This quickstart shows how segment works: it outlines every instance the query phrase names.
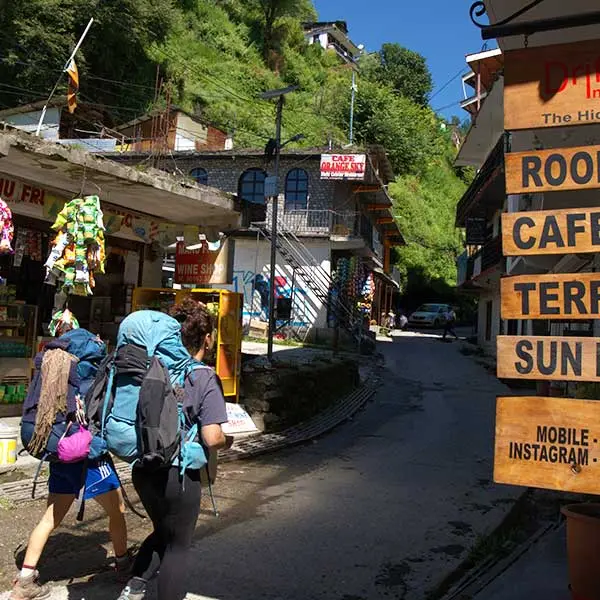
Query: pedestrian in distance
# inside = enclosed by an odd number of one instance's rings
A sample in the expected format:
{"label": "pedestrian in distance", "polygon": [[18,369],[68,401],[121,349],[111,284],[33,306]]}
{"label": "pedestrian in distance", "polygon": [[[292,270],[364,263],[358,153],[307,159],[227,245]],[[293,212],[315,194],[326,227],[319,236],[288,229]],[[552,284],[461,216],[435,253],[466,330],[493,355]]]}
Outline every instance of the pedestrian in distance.
{"label": "pedestrian in distance", "polygon": [[[191,572],[188,566],[189,551],[192,541],[200,508],[201,492],[201,470],[187,468],[182,476],[177,465],[167,465],[156,469],[146,469],[141,466],[134,466],[132,476],[134,486],[152,522],[154,530],[141,545],[132,569],[132,577],[120,595],[118,600],[144,600],[148,581],[157,573],[156,556],[161,561],[158,570],[158,600],[179,600],[186,595],[186,582]],[[210,456],[220,448],[224,447],[228,441],[220,426],[227,421],[226,405],[220,381],[213,369],[202,368],[191,373],[185,380],[182,401],[186,425],[183,434],[197,424],[200,440],[211,463]],[[206,353],[213,348],[214,319],[204,304],[188,298],[171,310],[171,315],[181,323],[181,337],[184,345],[198,363],[202,363]],[[214,472],[210,474],[211,481],[216,476]]]}
{"label": "pedestrian in distance", "polygon": [[456,339],[459,339],[455,331],[455,325],[457,317],[455,312],[453,308],[449,306],[449,310],[445,313],[445,322],[443,336],[442,340],[446,340],[447,335],[450,334]]}
{"label": "pedestrian in distance", "polygon": [[131,563],[127,548],[127,530],[124,514],[124,505],[119,480],[107,455],[102,453],[95,459],[75,458],[73,462],[60,462],[60,448],[55,456],[51,450],[56,430],[63,431],[65,437],[73,424],[85,424],[82,397],[94,378],[98,365],[106,354],[106,347],[98,337],[78,327],[74,328],[57,328],[60,337],[48,344],[35,358],[35,372],[25,404],[21,430],[23,441],[31,434],[26,448],[36,456],[55,457],[49,464],[48,497],[46,511],[30,535],[22,567],[9,596],[9,600],[43,600],[51,597],[51,587],[39,583],[38,563],[51,534],[62,522],[77,497],[81,495],[83,501],[93,499],[104,509],[109,519],[109,530],[115,556],[117,573],[120,580],[128,580]]}

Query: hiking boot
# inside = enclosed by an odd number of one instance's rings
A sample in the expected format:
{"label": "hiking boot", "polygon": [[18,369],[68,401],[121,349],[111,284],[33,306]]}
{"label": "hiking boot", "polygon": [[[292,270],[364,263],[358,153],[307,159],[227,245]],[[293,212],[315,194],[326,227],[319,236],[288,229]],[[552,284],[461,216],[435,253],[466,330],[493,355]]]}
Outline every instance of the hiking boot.
{"label": "hiking boot", "polygon": [[146,581],[143,579],[137,577],[133,577],[128,581],[127,585],[123,590],[117,600],[144,600],[146,591]]}
{"label": "hiking boot", "polygon": [[51,588],[47,585],[43,585],[38,582],[39,576],[38,571],[34,571],[31,575],[24,577],[19,576],[15,581],[9,600],[44,600],[50,598],[51,594]]}
{"label": "hiking boot", "polygon": [[133,556],[129,552],[123,559],[115,560],[115,570],[116,578],[117,582],[123,584],[128,583],[131,577],[131,572],[135,560]]}

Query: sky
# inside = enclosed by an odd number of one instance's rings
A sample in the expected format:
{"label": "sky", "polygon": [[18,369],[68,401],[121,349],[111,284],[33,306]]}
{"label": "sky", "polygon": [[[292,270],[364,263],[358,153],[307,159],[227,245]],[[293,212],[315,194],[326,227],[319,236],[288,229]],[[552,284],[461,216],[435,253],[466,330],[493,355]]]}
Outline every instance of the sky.
{"label": "sky", "polygon": [[[455,114],[463,120],[469,115],[457,104],[463,99],[462,82],[458,73],[467,72],[465,55],[481,51],[483,43],[480,32],[470,20],[469,9],[474,0],[313,0],[321,21],[347,20],[350,37],[355,44],[363,44],[368,52],[378,50],[385,42],[396,42],[425,56],[433,77],[434,85],[431,102],[432,107],[448,118]],[[457,77],[444,90],[439,90],[453,78]],[[489,47],[496,47],[494,42]]]}

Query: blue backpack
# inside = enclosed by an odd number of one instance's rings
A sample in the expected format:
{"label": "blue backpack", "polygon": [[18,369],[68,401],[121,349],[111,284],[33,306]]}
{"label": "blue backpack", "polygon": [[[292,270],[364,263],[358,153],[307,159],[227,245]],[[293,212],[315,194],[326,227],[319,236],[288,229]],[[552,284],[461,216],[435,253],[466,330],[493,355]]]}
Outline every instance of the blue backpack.
{"label": "blue backpack", "polygon": [[[76,409],[76,399],[78,395],[83,398],[94,381],[99,366],[106,357],[106,346],[99,337],[84,329],[72,330],[53,340],[34,359],[35,372],[23,407],[23,414],[21,424],[21,438],[24,448],[27,450],[34,435],[39,401],[43,383],[41,367],[46,351],[60,349],[78,358],[78,362],[73,364],[69,376],[67,396],[67,411],[57,413],[48,439],[44,448],[34,453],[35,457],[43,461],[58,462],[58,443],[65,433],[69,424],[73,422]],[[101,441],[98,439],[93,441],[91,453],[93,458],[97,457],[104,452]],[[78,425],[73,425],[68,432],[69,436],[78,430]]]}
{"label": "blue backpack", "polygon": [[178,465],[182,473],[187,469],[202,469],[207,463],[205,451],[198,439],[198,424],[193,424],[187,431],[180,399],[185,380],[197,368],[207,368],[193,359],[182,343],[180,322],[165,314],[154,311],[138,311],[125,318],[119,327],[116,349],[101,366],[86,399],[86,412],[88,419],[96,423],[109,451],[124,461],[149,469]]}

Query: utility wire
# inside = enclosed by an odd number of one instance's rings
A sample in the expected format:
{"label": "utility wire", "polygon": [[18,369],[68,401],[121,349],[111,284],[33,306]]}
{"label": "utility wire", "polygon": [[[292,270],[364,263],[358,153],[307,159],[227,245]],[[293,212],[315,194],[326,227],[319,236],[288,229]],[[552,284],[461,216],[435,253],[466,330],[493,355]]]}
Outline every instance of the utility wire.
{"label": "utility wire", "polygon": [[429,101],[433,100],[433,99],[443,91],[453,82],[460,76],[464,73],[465,69],[463,67],[459,72],[450,79],[440,88],[436,90],[434,94],[430,97]]}

